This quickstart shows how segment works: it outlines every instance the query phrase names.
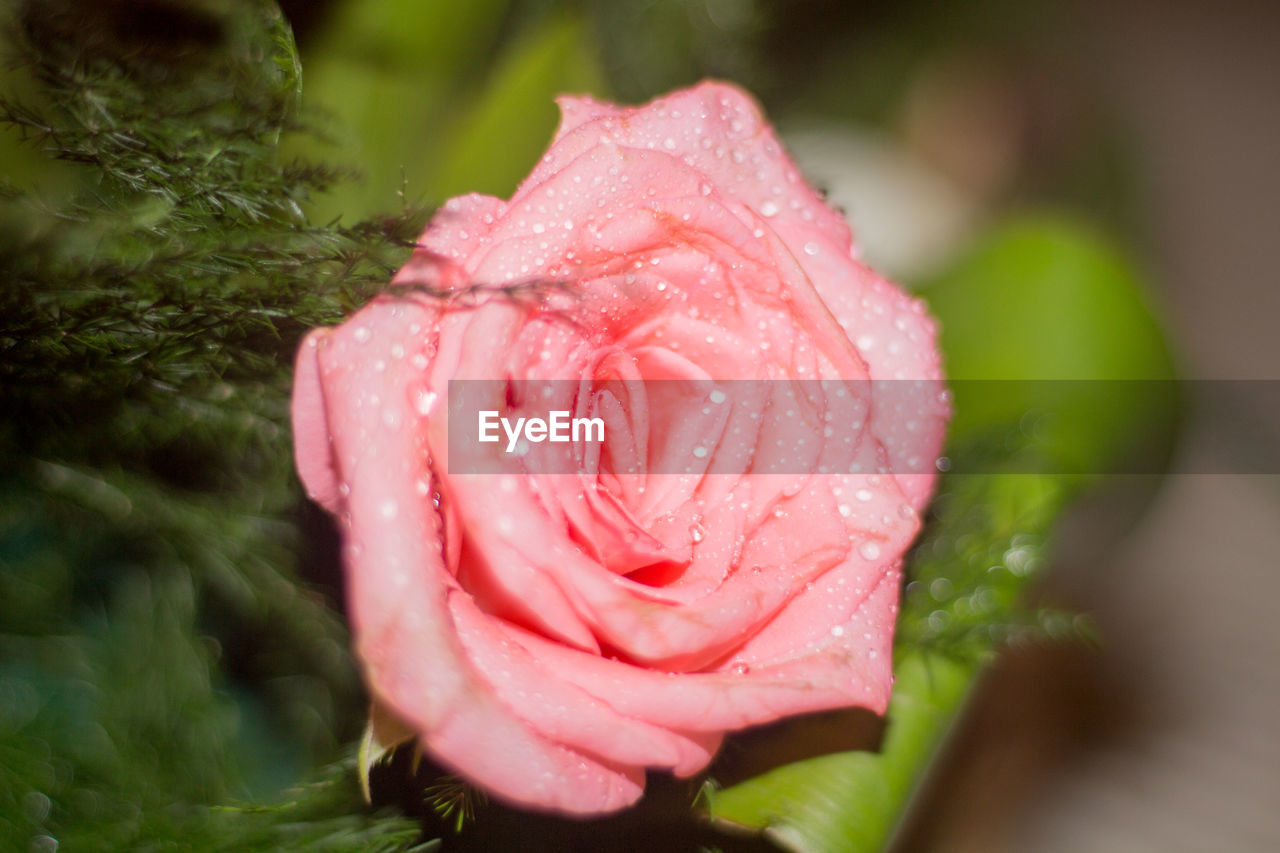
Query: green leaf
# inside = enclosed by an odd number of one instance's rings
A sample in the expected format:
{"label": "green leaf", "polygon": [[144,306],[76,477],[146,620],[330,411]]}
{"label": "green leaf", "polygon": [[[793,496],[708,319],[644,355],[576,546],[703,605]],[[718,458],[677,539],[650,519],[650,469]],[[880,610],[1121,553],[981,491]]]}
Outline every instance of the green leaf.
{"label": "green leaf", "polygon": [[1088,227],[1063,217],[1039,216],[1010,221],[985,236],[960,262],[921,288],[939,322],[947,375],[954,382],[955,410],[951,431],[955,443],[1021,422],[1033,414],[1038,443],[1061,472],[1105,471],[1124,452],[1167,446],[1176,405],[1173,360],[1135,272],[1117,250]]}
{"label": "green leaf", "polygon": [[[396,207],[401,192],[409,202],[437,204],[451,196],[472,191],[508,195],[544,151],[558,120],[553,97],[565,93],[603,93],[603,74],[586,27],[580,17],[569,13],[547,17],[502,42],[497,59],[493,60],[508,2],[499,0],[462,4],[433,1],[380,0],[344,3],[306,57],[307,105],[331,113],[330,132],[342,149],[338,157],[358,165],[362,180],[344,185],[312,203],[309,209],[316,220],[360,216]],[[299,141],[294,148],[302,153],[335,156],[316,142]]]}
{"label": "green leaf", "polygon": [[403,191],[410,202],[422,201],[436,172],[451,117],[474,97],[470,94],[498,37],[508,0],[477,0],[461,3],[438,0],[364,0],[340,3],[305,58],[306,104],[330,114],[329,131],[342,149],[339,153],[313,140],[298,140],[292,148],[307,155],[333,157],[358,165],[362,180],[350,182],[316,200],[309,209],[319,222],[341,216],[348,221],[398,207],[397,194]]}
{"label": "green leaf", "polygon": [[535,164],[549,142],[559,117],[553,98],[561,94],[603,94],[602,73],[583,22],[574,16],[554,17],[510,47],[501,60],[486,89],[456,130],[431,184],[433,198],[440,199],[467,192],[478,192],[507,197]]}
{"label": "green leaf", "polygon": [[860,751],[832,754],[787,765],[730,788],[706,791],[707,810],[712,819],[762,830],[786,849],[798,851],[879,851],[893,830],[899,811],[971,687],[974,666],[933,654],[910,652],[896,663],[897,681],[888,713],[888,728],[880,753]]}

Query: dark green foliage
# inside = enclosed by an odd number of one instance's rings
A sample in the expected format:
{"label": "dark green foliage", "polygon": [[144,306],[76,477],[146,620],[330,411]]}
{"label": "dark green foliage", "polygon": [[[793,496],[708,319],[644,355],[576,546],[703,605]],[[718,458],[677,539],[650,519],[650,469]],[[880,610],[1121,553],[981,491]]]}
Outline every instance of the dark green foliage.
{"label": "dark green foliage", "polygon": [[312,224],[302,212],[307,199],[343,176],[333,169],[284,160],[277,151],[282,136],[301,130],[298,63],[289,31],[273,8],[251,3],[32,3],[12,6],[9,50],[16,61],[0,111],[9,132],[57,163],[7,173],[0,205],[0,849],[41,849],[46,835],[73,849],[392,850],[417,842],[421,831],[413,821],[366,814],[348,763],[332,764],[318,784],[287,792],[288,802],[268,808],[226,807],[294,784],[317,766],[338,760],[360,725],[363,707],[340,616],[297,577],[300,499],[291,466],[287,405],[292,352],[305,329],[337,319],[384,286],[425,219],[420,210],[359,224]]}
{"label": "dark green foliage", "polygon": [[[382,286],[400,261],[422,218],[411,214],[377,222],[315,226],[306,221],[300,205],[338,177],[333,170],[280,160],[276,147],[282,134],[298,129],[299,72],[286,26],[257,9],[218,17],[218,44],[190,46],[180,65],[145,55],[114,56],[95,43],[77,46],[78,30],[47,32],[63,20],[33,13],[23,16],[26,64],[41,86],[36,103],[5,102],[0,117],[48,154],[80,165],[71,197],[52,202],[35,194],[8,199],[0,215],[4,284],[0,304],[0,403],[9,413],[10,441],[29,451],[50,445],[83,447],[58,431],[68,423],[79,440],[85,418],[122,427],[96,436],[117,460],[121,450],[140,452],[179,433],[204,430],[218,447],[237,425],[240,439],[263,433],[245,418],[264,414],[261,402],[279,397],[261,386],[279,383],[302,330],[335,319]],[[170,417],[153,417],[161,406]]]}

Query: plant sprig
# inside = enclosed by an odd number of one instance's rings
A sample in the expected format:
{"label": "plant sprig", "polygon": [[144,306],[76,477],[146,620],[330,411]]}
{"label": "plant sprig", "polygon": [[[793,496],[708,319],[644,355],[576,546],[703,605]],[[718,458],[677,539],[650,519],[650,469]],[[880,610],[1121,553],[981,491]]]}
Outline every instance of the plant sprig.
{"label": "plant sprig", "polygon": [[[427,212],[405,204],[394,215],[353,223],[308,221],[307,200],[349,176],[349,170],[291,160],[280,153],[281,138],[311,131],[299,103],[299,64],[288,27],[272,4],[246,1],[88,4],[50,0],[11,4],[9,92],[0,98],[0,126],[47,158],[37,171],[9,175],[0,204],[0,638],[0,848],[26,849],[44,835],[68,844],[122,848],[398,850],[420,842],[421,828],[403,817],[364,812],[342,745],[364,711],[344,628],[334,609],[299,577],[299,493],[290,463],[287,399],[293,351],[305,329],[341,318],[380,289],[407,257]],[[165,38],[135,41],[128,25],[139,14],[165,14]],[[320,765],[322,782],[292,790],[280,805],[227,805],[237,800],[276,801],[278,790]]]}

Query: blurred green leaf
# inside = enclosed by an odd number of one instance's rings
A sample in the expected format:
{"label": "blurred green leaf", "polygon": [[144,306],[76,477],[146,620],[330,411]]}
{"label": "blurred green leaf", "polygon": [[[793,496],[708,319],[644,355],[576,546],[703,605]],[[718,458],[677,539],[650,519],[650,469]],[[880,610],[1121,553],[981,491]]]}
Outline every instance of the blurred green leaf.
{"label": "blurred green leaf", "polygon": [[[344,3],[306,57],[307,105],[330,114],[329,131],[344,161],[358,164],[362,179],[339,187],[314,202],[309,210],[316,220],[357,217],[395,208],[400,192],[409,203],[437,204],[451,196],[474,191],[507,196],[529,171],[550,140],[559,116],[553,98],[564,93],[603,93],[603,71],[582,18],[570,13],[539,17],[512,38],[503,37],[497,59],[493,59],[508,6],[507,0],[487,0],[471,4],[378,0],[372,3]],[[315,140],[296,143],[299,152],[336,156]]]}
{"label": "blurred green leaf", "polygon": [[[1105,471],[1121,452],[1168,445],[1176,402],[1172,382],[1174,370],[1169,350],[1136,274],[1119,252],[1093,230],[1067,219],[1046,216],[1013,220],[985,236],[967,256],[921,289],[940,324],[947,376],[955,382],[955,410],[951,431],[954,445],[1019,422],[1028,428],[1034,420],[1036,441],[1061,472]],[[973,382],[969,380],[1012,380],[1004,382]]]}
{"label": "blurred green leaf", "polygon": [[1170,356],[1161,329],[1151,314],[1148,297],[1129,263],[1107,240],[1083,224],[1064,217],[1043,215],[1012,220],[991,230],[955,265],[921,288],[932,310],[942,323],[942,342],[948,375],[954,379],[1163,379],[1172,376]]}
{"label": "blurred green leaf", "polygon": [[339,4],[324,30],[305,57],[306,105],[330,114],[329,131],[342,150],[338,153],[314,140],[298,140],[295,149],[309,155],[320,155],[358,164],[362,180],[347,183],[314,202],[310,212],[322,222],[340,215],[349,220],[394,209],[402,189],[410,201],[420,201],[428,189],[442,150],[445,130],[457,105],[468,101],[467,91],[485,66],[496,43],[508,0],[480,0],[464,3],[431,0],[364,0]]}
{"label": "blurred green leaf", "polygon": [[625,100],[644,101],[661,93],[693,84],[706,77],[731,80],[763,96],[763,84],[774,83],[780,57],[761,44],[774,22],[787,14],[786,4],[771,4],[750,0],[584,0],[579,4],[591,21],[594,40],[600,45],[600,53],[613,91]]}
{"label": "blurred green leaf", "polygon": [[603,94],[603,76],[583,22],[574,16],[552,18],[511,46],[500,61],[486,89],[459,124],[437,169],[433,172],[431,197],[438,200],[470,191],[507,197],[530,170],[549,143],[559,117],[553,98],[561,94]]}

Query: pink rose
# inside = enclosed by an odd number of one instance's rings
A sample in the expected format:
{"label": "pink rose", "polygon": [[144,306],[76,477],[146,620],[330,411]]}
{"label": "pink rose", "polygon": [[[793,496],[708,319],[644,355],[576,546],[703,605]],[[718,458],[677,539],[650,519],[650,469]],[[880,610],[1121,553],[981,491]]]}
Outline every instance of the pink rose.
{"label": "pink rose", "polygon": [[[883,384],[855,380],[941,379],[932,323],[922,306],[857,262],[848,226],[802,179],[752,101],[733,86],[707,82],[634,109],[565,97],[562,123],[548,152],[510,201],[472,194],[444,204],[391,289],[339,327],[313,331],[299,352],[293,404],[297,464],[307,491],[340,520],[355,649],[377,708],[408,724],[431,756],[503,799],[528,806],[590,815],[626,807],[642,794],[646,767],[688,776],[706,767],[726,732],[804,712],[852,706],[884,711],[892,685],[891,648],[902,556],[917,530],[948,413],[943,395],[888,397]],[[565,448],[582,468],[573,473],[477,474],[473,464],[506,451],[503,444],[450,443],[450,380],[573,380],[568,407],[600,414],[610,430],[602,446]],[[853,394],[802,394],[802,413],[757,398],[757,416],[712,415],[659,402],[646,380],[749,380],[747,395],[817,378],[852,380]],[[794,416],[813,434],[805,467],[777,467],[771,430]],[[671,473],[671,456],[699,459],[693,473]],[[504,411],[528,404],[496,394],[492,405]],[[699,443],[709,433],[725,440],[709,448]]]}

